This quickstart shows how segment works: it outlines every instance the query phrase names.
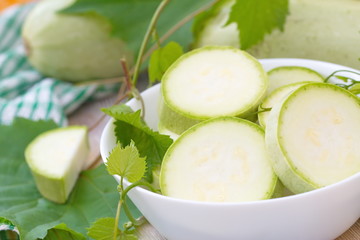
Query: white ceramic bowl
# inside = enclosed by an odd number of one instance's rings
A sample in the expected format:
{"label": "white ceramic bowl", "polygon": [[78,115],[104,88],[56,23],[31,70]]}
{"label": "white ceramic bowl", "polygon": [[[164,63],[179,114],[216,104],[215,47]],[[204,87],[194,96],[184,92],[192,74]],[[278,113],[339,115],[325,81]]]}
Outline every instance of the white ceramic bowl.
{"label": "white ceramic bowl", "polygon": [[[275,199],[238,203],[208,203],[177,199],[159,195],[138,187],[129,192],[129,196],[148,221],[162,234],[170,240],[253,240],[333,240],[347,230],[360,216],[360,173],[355,175],[333,185],[302,194]],[[261,61],[266,71],[279,66],[292,65],[303,66],[311,68],[326,76],[339,69],[354,70],[343,66],[317,61],[297,59],[266,59]],[[141,93],[145,101],[146,115],[145,120],[151,128],[157,129],[158,114],[157,110],[160,86],[157,85]],[[113,124],[110,120],[102,134],[100,146],[101,155],[105,162],[109,153],[115,145],[115,140]],[[132,99],[128,104],[134,109],[139,109],[139,103]]]}

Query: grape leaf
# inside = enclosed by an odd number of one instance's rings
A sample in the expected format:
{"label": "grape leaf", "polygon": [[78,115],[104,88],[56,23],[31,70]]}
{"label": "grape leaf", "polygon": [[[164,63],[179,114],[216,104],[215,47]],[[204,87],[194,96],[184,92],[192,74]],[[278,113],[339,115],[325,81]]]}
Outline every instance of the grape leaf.
{"label": "grape leaf", "polygon": [[141,157],[146,157],[146,161],[147,169],[145,176],[146,180],[151,183],[153,179],[152,176],[152,171],[156,169],[159,165],[160,166],[164,155],[166,151],[173,141],[170,137],[166,135],[162,135],[154,131],[148,127],[141,117],[140,110],[132,113],[125,113],[121,111],[117,111],[113,108],[108,108],[106,109],[102,109],[104,113],[114,118],[115,129],[115,133],[117,140],[123,145],[121,146],[126,146],[130,144],[131,140],[135,141],[135,145],[139,152]]}
{"label": "grape leaf", "polygon": [[130,145],[123,148],[121,146],[119,143],[116,146],[112,151],[109,156],[106,164],[108,171],[111,175],[118,175],[129,180],[129,182],[135,182],[140,180],[144,175],[146,168],[146,163],[145,158],[141,158],[137,149],[135,146],[133,141],[131,139]]}
{"label": "grape leaf", "polygon": [[[155,10],[161,1],[159,0],[76,0],[73,4],[61,11],[61,13],[72,14],[95,13],[102,16],[110,22],[112,26],[112,35],[125,41],[134,52],[137,52],[141,44],[142,38],[144,36],[149,23]],[[157,31],[161,37],[165,33],[186,16],[202,7],[206,4],[210,3],[214,0],[171,0],[161,15],[158,22]],[[191,23],[185,25],[172,36],[169,40],[174,40],[181,43],[183,47],[188,47],[192,40],[191,30]]]}
{"label": "grape leaf", "polygon": [[263,40],[265,35],[271,33],[273,29],[278,28],[283,31],[284,26],[287,14],[289,13],[288,6],[288,0],[236,0],[231,10],[227,24],[236,23],[239,31],[240,46],[243,50],[247,49]]}
{"label": "grape leaf", "polygon": [[[108,217],[106,218],[99,218],[88,230],[88,235],[92,238],[96,240],[113,240],[113,235],[115,223],[115,219],[113,218]],[[121,232],[119,228],[117,231],[117,235],[120,235]]]}
{"label": "grape leaf", "polygon": [[[115,216],[117,203],[119,199],[116,181],[107,173],[104,164],[92,170],[82,172],[71,194],[67,203],[62,205],[51,202],[43,198],[38,191],[30,171],[24,158],[24,151],[28,143],[32,140],[39,134],[43,132],[57,127],[55,123],[51,122],[43,121],[34,122],[30,120],[22,119],[16,119],[12,125],[8,126],[0,126],[0,219],[3,218],[11,222],[18,228],[21,238],[26,240],[41,239],[53,240],[55,236],[67,236],[62,239],[77,240],[86,238],[86,228],[99,217]],[[140,217],[140,213],[133,204],[128,203],[134,216]],[[121,224],[128,221],[124,214],[121,215]]]}
{"label": "grape leaf", "polygon": [[[88,235],[92,238],[96,240],[113,240],[113,234],[115,222],[115,218],[100,218],[90,227],[88,231]],[[118,228],[117,235],[117,240],[136,240],[138,239],[136,235],[121,232]]]}
{"label": "grape leaf", "polygon": [[154,83],[157,81],[161,81],[162,77],[167,69],[183,54],[183,50],[181,46],[177,43],[172,41],[163,47],[159,48],[153,52],[150,58],[148,70],[150,83]]}
{"label": "grape leaf", "polygon": [[86,238],[85,236],[72,230],[73,229],[68,228],[66,224],[62,223],[48,230],[47,233],[46,238],[45,236],[44,240],[56,240],[60,239],[73,240],[85,240]]}

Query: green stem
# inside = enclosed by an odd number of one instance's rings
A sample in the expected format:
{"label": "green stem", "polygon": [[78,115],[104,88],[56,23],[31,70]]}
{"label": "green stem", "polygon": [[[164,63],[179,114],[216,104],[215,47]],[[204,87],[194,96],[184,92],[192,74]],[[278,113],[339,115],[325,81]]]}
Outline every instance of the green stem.
{"label": "green stem", "polygon": [[140,102],[141,110],[141,118],[143,118],[144,120],[145,114],[145,104],[143,99],[140,93],[137,88],[133,87],[131,92],[132,94],[135,98],[137,100]]}
{"label": "green stem", "polygon": [[359,73],[354,71],[348,70],[338,70],[336,71],[335,71],[332,73],[326,78],[325,78],[324,82],[327,83],[330,79],[332,77],[338,73],[341,72],[346,72],[355,74],[360,75]]}
{"label": "green stem", "polygon": [[160,48],[161,46],[160,38],[156,29],[154,29],[153,32],[153,37],[157,46],[157,48]]}
{"label": "green stem", "polygon": [[116,240],[117,239],[118,227],[120,215],[121,209],[122,204],[123,200],[121,197],[118,203],[116,215],[115,219],[115,223],[113,235],[115,237],[112,239]]}
{"label": "green stem", "polygon": [[151,190],[149,191],[155,192],[159,192],[159,190],[154,188],[150,183],[140,180],[141,181],[138,181],[132,184],[131,185],[124,189],[124,195],[125,195],[132,189],[138,186],[144,186],[149,188]]}
{"label": "green stem", "polygon": [[144,222],[145,221],[144,218],[137,219],[136,220],[133,216],[127,204],[126,203],[126,197],[127,197],[126,195],[122,196],[123,202],[124,204],[122,205],[125,213],[128,218],[131,222],[134,227],[142,225]]}
{"label": "green stem", "polygon": [[158,7],[151,20],[149,25],[142,43],[139,52],[135,66],[134,70],[134,74],[132,80],[133,85],[136,86],[139,75],[140,69],[140,67],[142,63],[142,59],[149,40],[154,29],[156,25],[161,13],[170,0],[163,0]]}
{"label": "green stem", "polygon": [[124,211],[128,218],[133,224],[135,226],[139,225],[137,223],[137,219],[134,218],[126,203],[126,196],[122,196],[123,202],[124,202],[123,207]]}
{"label": "green stem", "polygon": [[138,186],[143,186],[148,187],[151,191],[156,192],[158,192],[158,190],[153,187],[150,183],[149,183],[141,180],[134,183],[127,187],[121,192],[121,196],[120,197],[123,204],[124,205],[122,205],[126,215],[127,215],[128,219],[132,222],[134,226],[138,226],[142,224],[144,221],[144,219],[142,219],[138,220],[134,218],[125,201],[128,193],[130,190]]}

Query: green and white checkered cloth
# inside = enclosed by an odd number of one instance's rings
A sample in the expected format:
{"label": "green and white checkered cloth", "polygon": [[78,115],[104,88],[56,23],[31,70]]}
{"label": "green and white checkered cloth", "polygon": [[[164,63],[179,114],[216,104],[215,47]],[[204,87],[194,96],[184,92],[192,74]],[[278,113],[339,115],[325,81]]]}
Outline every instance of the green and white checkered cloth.
{"label": "green and white checkered cloth", "polygon": [[[85,86],[75,86],[69,83],[50,78],[44,77],[31,66],[27,60],[21,37],[21,30],[23,21],[27,14],[34,4],[26,4],[12,7],[0,13],[0,124],[10,124],[15,117],[25,117],[33,120],[44,119],[46,120],[51,119],[61,126],[65,126],[67,122],[66,116],[78,108],[83,103],[87,100],[100,98],[117,91],[118,85],[97,86],[93,85]],[[18,239],[16,227],[0,218],[0,240],[7,240]]]}
{"label": "green and white checkered cloth", "polygon": [[52,119],[57,123],[62,126],[67,124],[66,116],[75,110],[84,102],[89,99],[102,97],[117,90],[114,85],[100,86],[91,85],[85,86],[75,86],[69,83],[50,78],[44,77],[31,66],[27,60],[21,37],[21,30],[23,21],[27,14],[34,4],[27,4],[12,7],[0,13],[0,124],[10,124],[15,117],[23,117],[35,120],[40,119]]}

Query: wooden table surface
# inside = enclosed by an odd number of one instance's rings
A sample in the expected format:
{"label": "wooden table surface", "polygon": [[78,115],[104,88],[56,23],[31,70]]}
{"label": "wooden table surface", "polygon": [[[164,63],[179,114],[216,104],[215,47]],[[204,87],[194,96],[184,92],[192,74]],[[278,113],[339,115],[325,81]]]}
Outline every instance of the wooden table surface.
{"label": "wooden table surface", "polygon": [[[100,110],[101,108],[111,106],[115,100],[115,96],[114,96],[98,101],[84,104],[82,107],[69,117],[69,124],[73,125],[78,124],[90,126],[100,118],[102,114]],[[99,154],[99,142],[101,133],[108,119],[107,118],[97,127],[89,133],[91,149],[92,149],[88,164],[86,165],[91,166],[93,162],[102,163]],[[145,223],[139,230],[138,236],[140,240],[164,240],[165,238],[160,235],[156,229],[152,227],[149,223]],[[360,240],[360,218],[351,228],[335,240]]]}

